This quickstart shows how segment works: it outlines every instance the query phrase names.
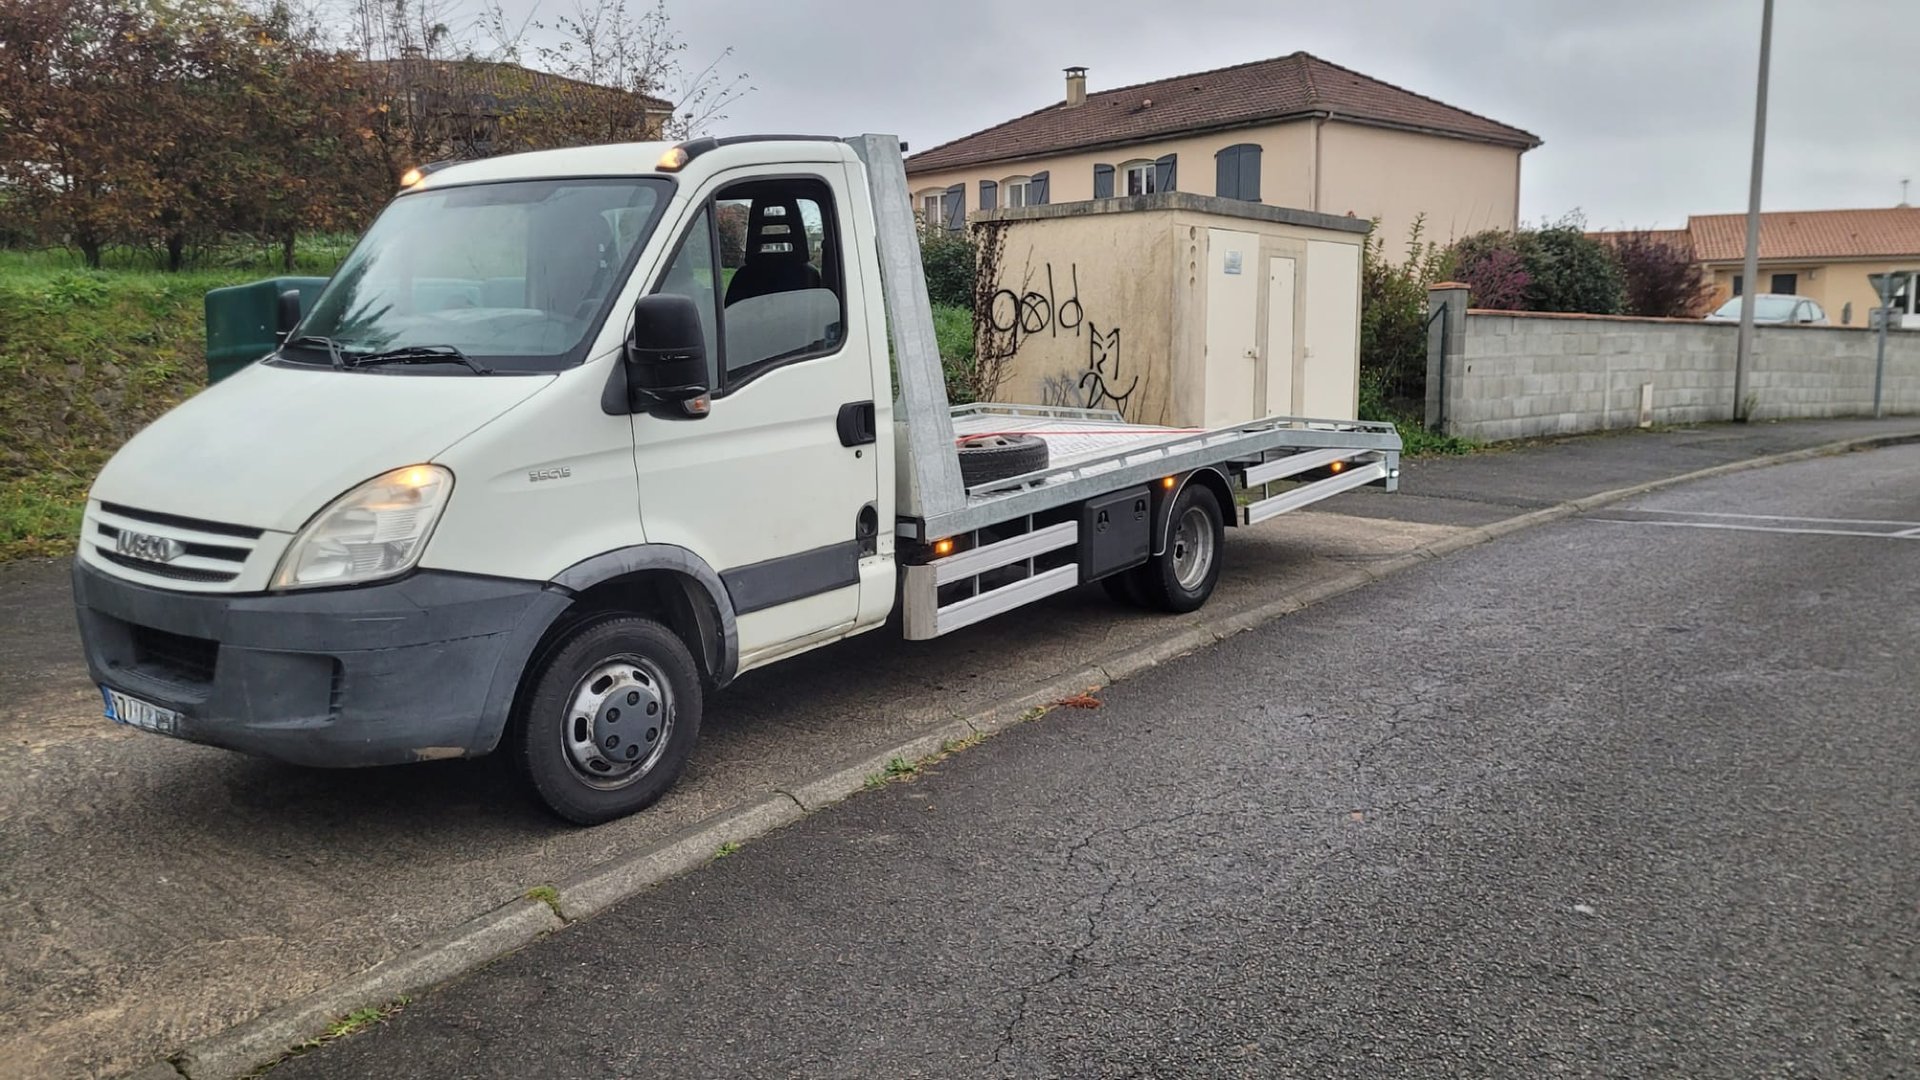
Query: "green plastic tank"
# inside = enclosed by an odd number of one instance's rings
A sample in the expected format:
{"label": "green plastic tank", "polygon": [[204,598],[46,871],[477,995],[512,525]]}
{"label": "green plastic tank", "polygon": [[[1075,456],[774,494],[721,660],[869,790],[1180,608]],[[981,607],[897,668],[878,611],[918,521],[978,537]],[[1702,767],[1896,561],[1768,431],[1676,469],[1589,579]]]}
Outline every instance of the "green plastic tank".
{"label": "green plastic tank", "polygon": [[217,382],[271,352],[277,344],[279,295],[291,289],[300,296],[300,310],[304,315],[318,295],[328,279],[315,277],[276,277],[247,284],[212,290],[205,296],[206,352],[209,384]]}

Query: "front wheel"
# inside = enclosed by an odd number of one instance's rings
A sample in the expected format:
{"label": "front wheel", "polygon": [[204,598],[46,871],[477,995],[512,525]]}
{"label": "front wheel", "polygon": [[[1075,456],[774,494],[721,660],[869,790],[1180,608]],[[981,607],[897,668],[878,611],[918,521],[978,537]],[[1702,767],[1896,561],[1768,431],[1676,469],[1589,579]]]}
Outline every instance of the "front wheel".
{"label": "front wheel", "polygon": [[647,618],[616,615],[579,624],[550,645],[531,675],[534,681],[514,721],[515,757],[538,796],[557,816],[582,825],[599,824],[637,811],[654,803],[680,777],[698,737],[704,700],[698,672],[687,646],[668,628]]}
{"label": "front wheel", "polygon": [[1135,588],[1149,606],[1173,613],[1191,612],[1204,605],[1213,591],[1220,573],[1224,548],[1224,524],[1218,500],[1211,490],[1197,483],[1189,483],[1180,493],[1170,515],[1166,550],[1136,570]]}

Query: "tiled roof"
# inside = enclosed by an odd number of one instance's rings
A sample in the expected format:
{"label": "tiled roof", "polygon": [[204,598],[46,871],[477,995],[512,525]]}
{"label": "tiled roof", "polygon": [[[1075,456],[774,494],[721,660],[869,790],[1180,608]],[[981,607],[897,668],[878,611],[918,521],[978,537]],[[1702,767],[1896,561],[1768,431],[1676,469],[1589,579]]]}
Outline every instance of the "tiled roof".
{"label": "tiled roof", "polygon": [[[380,77],[415,86],[423,86],[467,96],[484,110],[530,97],[549,100],[629,93],[617,89],[499,61],[410,58],[361,61],[366,69]],[[647,112],[672,113],[674,104],[649,94],[631,94],[639,99]]]}
{"label": "tiled roof", "polygon": [[1064,101],[907,158],[910,173],[1139,141],[1184,133],[1313,116],[1436,133],[1527,149],[1540,145],[1540,139],[1525,131],[1448,105],[1299,51],[1291,55],[1089,94],[1081,107],[1067,107]]}
{"label": "tiled roof", "polygon": [[[1876,209],[1765,212],[1761,216],[1759,258],[1768,261],[1831,258],[1920,258],[1920,206]],[[1687,224],[1697,258],[1703,262],[1733,262],[1745,258],[1746,215],[1742,214],[1691,215]]]}

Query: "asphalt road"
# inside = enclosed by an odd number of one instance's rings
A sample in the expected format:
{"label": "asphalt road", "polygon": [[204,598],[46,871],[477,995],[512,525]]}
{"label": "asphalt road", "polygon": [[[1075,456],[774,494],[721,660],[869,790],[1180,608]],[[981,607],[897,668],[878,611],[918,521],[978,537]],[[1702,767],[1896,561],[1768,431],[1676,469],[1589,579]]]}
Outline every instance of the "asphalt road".
{"label": "asphalt road", "polygon": [[856,797],[414,1002],[384,1024],[280,1065],[271,1077],[1145,1076],[1912,1076],[1920,1067],[1920,738],[1913,702],[1920,697],[1920,446],[1755,471],[1680,488],[1472,550],[1320,605],[1108,689],[1100,709],[1062,709],[879,791]]}

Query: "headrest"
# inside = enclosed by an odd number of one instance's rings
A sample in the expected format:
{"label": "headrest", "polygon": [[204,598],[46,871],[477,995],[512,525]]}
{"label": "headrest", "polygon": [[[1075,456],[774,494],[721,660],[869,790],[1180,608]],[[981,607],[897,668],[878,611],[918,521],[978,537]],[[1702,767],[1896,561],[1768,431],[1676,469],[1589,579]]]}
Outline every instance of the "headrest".
{"label": "headrest", "polygon": [[776,261],[808,262],[811,258],[806,231],[796,199],[755,199],[751,208],[748,223],[745,262]]}

